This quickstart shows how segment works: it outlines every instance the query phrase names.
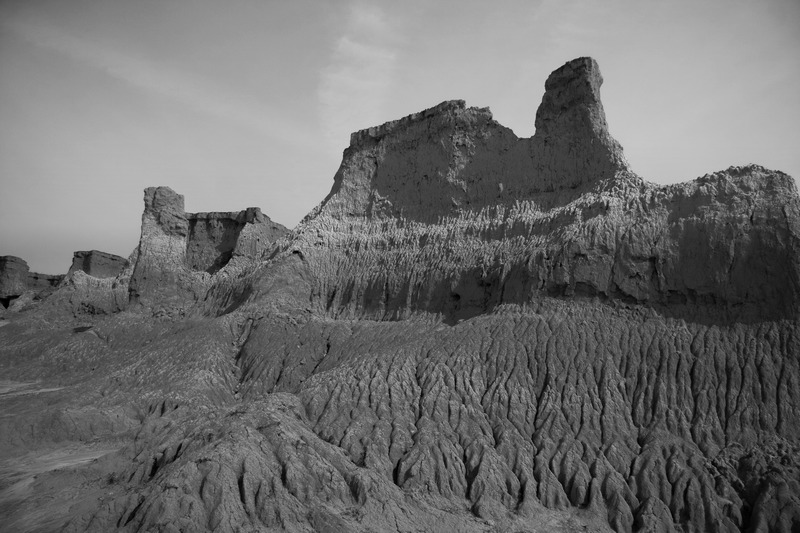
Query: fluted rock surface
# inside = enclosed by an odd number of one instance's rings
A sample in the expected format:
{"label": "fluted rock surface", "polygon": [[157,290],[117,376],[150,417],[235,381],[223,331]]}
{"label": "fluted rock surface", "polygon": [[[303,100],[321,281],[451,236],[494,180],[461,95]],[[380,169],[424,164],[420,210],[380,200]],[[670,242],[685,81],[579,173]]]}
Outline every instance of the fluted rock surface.
{"label": "fluted rock surface", "polygon": [[[646,182],[628,169],[618,143],[610,136],[599,99],[600,73],[594,60],[583,58],[568,63],[550,76],[537,116],[537,133],[530,139],[520,139],[493,120],[488,109],[465,108],[463,101],[449,102],[400,120],[353,134],[329,196],[297,227],[277,261],[301,257],[313,280],[312,293],[299,299],[335,316],[392,319],[422,311],[442,314],[453,321],[484,313],[503,303],[526,303],[542,296],[590,297],[654,307],[666,313],[748,320],[794,316],[800,294],[800,265],[797,252],[800,233],[800,203],[792,177],[757,166],[734,167],[683,184],[661,187]],[[250,300],[261,292],[250,290]]]}
{"label": "fluted rock surface", "polygon": [[330,194],[281,245],[283,251],[216,302],[220,309],[251,315],[279,301],[293,317],[304,307],[329,319],[291,324],[265,318],[252,324],[239,357],[244,399],[280,391],[299,394],[316,435],[344,450],[354,464],[380,472],[406,492],[443,498],[503,529],[518,523],[540,528],[543,510],[585,509],[585,519],[620,531],[645,530],[732,531],[754,529],[789,531],[800,524],[797,468],[800,376],[798,334],[800,199],[790,176],[755,165],[730,168],[687,183],[663,187],[647,183],[628,169],[618,144],[609,136],[598,96],[600,76],[594,61],[582,59],[566,64],[548,79],[533,139],[520,139],[492,120],[489,112],[453,102],[353,135]]}
{"label": "fluted rock surface", "polygon": [[[148,310],[173,306],[189,313],[137,313],[141,308],[63,325],[31,314],[0,328],[0,365],[8,379],[52,382],[61,400],[22,401],[0,395],[0,401],[24,414],[0,419],[0,445],[14,450],[41,442],[101,438],[120,443],[116,451],[82,472],[80,494],[67,497],[45,489],[70,474],[54,472],[32,482],[37,491],[13,509],[13,525],[35,514],[35,505],[71,510],[49,525],[69,531],[577,531],[792,532],[800,528],[800,247],[800,198],[791,177],[759,166],[734,167],[682,184],[658,187],[633,174],[608,130],[599,96],[601,77],[595,61],[584,57],[563,65],[549,77],[532,139],[520,139],[492,119],[490,112],[453,101],[353,135],[329,196],[292,232],[283,236],[258,223],[259,212],[186,215],[181,197],[167,188],[148,189],[138,258],[132,258],[131,296]],[[231,256],[216,272],[219,259],[212,240]]]}

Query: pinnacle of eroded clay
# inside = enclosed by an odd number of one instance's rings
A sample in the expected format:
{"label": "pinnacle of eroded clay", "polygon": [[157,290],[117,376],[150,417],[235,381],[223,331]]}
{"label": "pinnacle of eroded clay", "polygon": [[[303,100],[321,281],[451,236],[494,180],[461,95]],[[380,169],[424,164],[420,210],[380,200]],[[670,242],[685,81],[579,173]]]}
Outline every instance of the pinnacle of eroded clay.
{"label": "pinnacle of eroded clay", "polygon": [[543,180],[546,189],[574,188],[582,184],[613,176],[617,171],[629,170],[619,143],[610,136],[600,96],[600,89],[603,79],[596,61],[592,58],[584,57],[570,61],[552,73],[545,83],[545,93],[536,114],[536,131],[533,140],[538,167],[545,169]]}
{"label": "pinnacle of eroded clay", "polygon": [[168,187],[152,187],[145,189],[145,207],[143,215],[143,229],[145,229],[145,223],[154,224],[166,234],[184,236],[188,235],[188,223],[184,210],[184,197]]}
{"label": "pinnacle of eroded clay", "polygon": [[600,97],[600,87],[604,81],[595,59],[584,57],[572,60],[550,74],[545,84],[545,93],[537,113],[535,125],[537,133],[547,135],[569,134],[563,127],[568,125],[567,118],[580,117],[585,123],[572,124],[582,127],[589,126],[599,132],[605,132],[607,127]]}
{"label": "pinnacle of eroded clay", "polygon": [[185,272],[186,240],[189,230],[189,223],[186,216],[183,197],[167,187],[152,187],[145,189],[140,241],[138,248],[138,258],[134,267],[129,287],[131,301],[149,306],[161,301],[166,307],[179,307],[181,302],[191,293],[194,280]]}

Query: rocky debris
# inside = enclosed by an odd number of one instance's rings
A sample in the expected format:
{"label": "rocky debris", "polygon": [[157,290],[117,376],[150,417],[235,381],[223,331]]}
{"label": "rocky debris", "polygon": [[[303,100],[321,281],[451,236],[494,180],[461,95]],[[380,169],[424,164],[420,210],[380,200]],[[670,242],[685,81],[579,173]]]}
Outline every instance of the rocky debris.
{"label": "rocky debris", "polygon": [[[9,450],[42,441],[91,438],[84,430],[127,443],[104,468],[103,499],[60,513],[67,531],[618,531],[793,531],[800,528],[800,354],[798,228],[800,198],[791,177],[758,166],[734,167],[682,184],[658,187],[633,174],[609,134],[599,97],[600,73],[594,60],[583,58],[565,64],[549,77],[532,139],[519,139],[482,110],[454,101],[353,135],[329,195],[295,230],[272,243],[256,212],[186,215],[182,197],[165,187],[146,190],[141,242],[131,265],[130,298],[148,308],[188,309],[166,321],[136,306],[108,316],[52,318],[33,312],[0,328],[0,366],[9,379],[57,383],[59,399],[26,403],[0,395],[11,416],[0,419]],[[96,480],[79,484],[85,498],[100,489]]]}
{"label": "rocky debris", "polygon": [[127,259],[116,255],[95,250],[89,251],[78,251],[74,252],[72,264],[67,274],[68,276],[77,271],[81,271],[96,278],[115,278],[123,271],[128,264]]}

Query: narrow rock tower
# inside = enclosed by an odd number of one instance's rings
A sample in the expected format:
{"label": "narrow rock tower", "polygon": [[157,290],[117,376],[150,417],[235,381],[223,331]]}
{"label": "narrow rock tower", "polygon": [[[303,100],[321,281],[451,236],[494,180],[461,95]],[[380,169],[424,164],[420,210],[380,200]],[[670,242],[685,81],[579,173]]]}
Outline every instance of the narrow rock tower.
{"label": "narrow rock tower", "polygon": [[609,133],[604,111],[600,97],[600,89],[603,79],[596,61],[588,56],[570,61],[552,73],[545,83],[545,93],[536,114],[536,131],[532,141],[532,155],[540,174],[538,180],[545,191],[576,187],[596,180],[613,176],[616,172],[629,170],[621,146]]}

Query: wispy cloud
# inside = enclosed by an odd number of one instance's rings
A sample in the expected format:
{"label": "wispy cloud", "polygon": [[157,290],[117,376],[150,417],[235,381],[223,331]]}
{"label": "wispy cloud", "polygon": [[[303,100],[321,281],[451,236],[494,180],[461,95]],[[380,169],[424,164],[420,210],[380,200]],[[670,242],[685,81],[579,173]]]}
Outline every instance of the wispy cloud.
{"label": "wispy cloud", "polygon": [[329,64],[322,70],[318,93],[321,123],[327,149],[339,154],[349,141],[349,133],[370,126],[382,121],[382,110],[392,83],[397,57],[396,47],[398,30],[388,22],[385,12],[379,7],[363,3],[350,4],[344,31],[334,44]]}
{"label": "wispy cloud", "polygon": [[303,146],[308,145],[308,134],[281,113],[275,107],[255,98],[238,94],[229,88],[214,82],[118,51],[105,45],[77,37],[52,26],[30,24],[19,21],[0,21],[0,28],[38,47],[61,54],[85,66],[103,71],[108,75],[146,92],[159,95],[194,110],[253,130],[276,139]]}

